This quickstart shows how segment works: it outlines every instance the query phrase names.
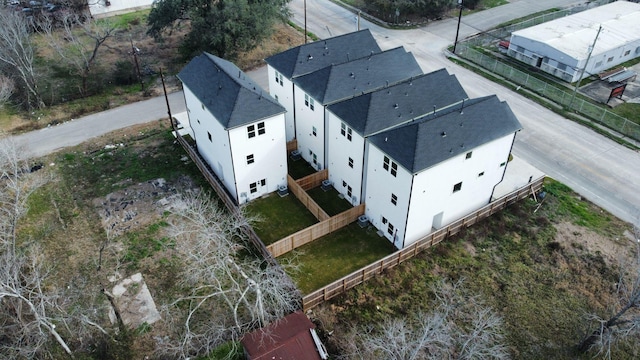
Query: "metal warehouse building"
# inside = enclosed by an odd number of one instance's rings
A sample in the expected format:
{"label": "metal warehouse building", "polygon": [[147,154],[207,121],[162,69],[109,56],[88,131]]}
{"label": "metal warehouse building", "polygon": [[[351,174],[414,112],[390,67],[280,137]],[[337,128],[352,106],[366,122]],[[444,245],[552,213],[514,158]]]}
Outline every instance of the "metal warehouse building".
{"label": "metal warehouse building", "polygon": [[[618,1],[612,3],[571,15],[512,33],[508,53],[512,57],[536,67],[565,81],[572,82],[578,81],[582,70],[585,66],[584,77],[602,72],[624,62],[640,56],[640,4],[626,1]],[[595,45],[589,54],[595,40]]]}

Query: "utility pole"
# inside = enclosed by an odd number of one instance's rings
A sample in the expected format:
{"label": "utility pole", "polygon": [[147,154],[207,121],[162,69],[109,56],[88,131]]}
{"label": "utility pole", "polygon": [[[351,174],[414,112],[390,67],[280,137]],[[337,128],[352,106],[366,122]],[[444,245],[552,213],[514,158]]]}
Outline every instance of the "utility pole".
{"label": "utility pole", "polygon": [[172,116],[169,101],[165,83],[163,74],[162,69],[161,67],[159,70],[163,87],[164,95],[167,107],[168,114],[172,129],[176,132],[176,137],[177,135],[178,137],[177,132]]}
{"label": "utility pole", "polygon": [[580,75],[576,83],[570,103],[568,104],[568,108],[571,109],[571,107],[575,98],[576,94],[589,61],[596,44],[599,35],[602,29],[602,26],[600,25],[597,33],[592,45],[589,48],[588,55],[584,65],[581,70]]}
{"label": "utility pole", "polygon": [[133,45],[132,39],[130,35],[130,37],[131,49],[134,60],[135,63],[137,76],[139,81],[140,81],[142,92],[144,92],[144,85],[142,76],[140,70],[137,55],[139,51],[139,49]]}
{"label": "utility pole", "polygon": [[457,27],[456,35],[454,43],[453,53],[455,54],[458,40],[460,26],[461,20],[462,11],[463,7],[463,0],[458,0],[459,12]]}

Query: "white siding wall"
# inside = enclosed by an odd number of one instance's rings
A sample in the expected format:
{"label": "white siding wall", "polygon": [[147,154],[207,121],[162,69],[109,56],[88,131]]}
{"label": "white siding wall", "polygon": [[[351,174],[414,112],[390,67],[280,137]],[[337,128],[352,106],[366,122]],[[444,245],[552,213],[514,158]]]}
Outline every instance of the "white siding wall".
{"label": "white siding wall", "polygon": [[[286,110],[285,116],[286,128],[286,141],[292,141],[295,137],[293,93],[293,84],[290,80],[283,76],[270,66],[268,66],[269,92],[271,96],[278,100],[278,101]],[[276,74],[278,74],[278,80],[276,83]],[[279,78],[282,78],[282,84],[280,84]]]}
{"label": "white siding wall", "polygon": [[[306,93],[295,85],[294,91],[295,95],[294,101],[295,107],[296,136],[299,149],[303,158],[318,170],[324,169],[325,165],[324,152],[324,106],[320,103],[314,100],[314,110],[311,110],[311,104],[305,106],[305,97]],[[314,163],[310,150],[315,156],[316,162]],[[315,135],[312,133],[315,127]],[[309,97],[310,101],[313,99]]]}
{"label": "white siding wall", "polygon": [[[464,153],[417,174],[414,179],[409,215],[407,219],[407,229],[404,246],[408,246],[416,240],[432,231],[432,227],[442,227],[468,214],[489,203],[494,188],[502,179],[506,166],[499,166],[508,161],[509,154],[515,134],[498,139],[471,150],[471,158],[467,159]],[[460,190],[455,192],[453,186],[462,182]],[[434,224],[434,219],[440,218],[440,224]]]}
{"label": "white siding wall", "polygon": [[[371,223],[377,228],[382,231],[387,238],[398,248],[402,248],[402,242],[404,235],[411,188],[412,174],[400,166],[398,166],[396,177],[383,168],[383,162],[385,154],[376,147],[367,142],[366,189],[366,208],[365,213],[369,218]],[[392,194],[397,197],[397,205],[391,203]],[[390,223],[393,227],[392,234],[389,232],[390,228]],[[384,223],[383,217],[386,219],[387,223]]]}
{"label": "white siding wall", "polygon": [[[229,142],[229,137],[227,132],[220,123],[202,104],[186,85],[184,85],[184,93],[191,126],[196,140],[198,151],[220,179],[231,194],[237,199],[238,195],[236,191],[235,184],[234,171],[231,156],[231,148]],[[209,133],[212,137],[209,141]]]}
{"label": "white siding wall", "polygon": [[[248,137],[247,125],[229,130],[229,136],[232,146],[233,166],[235,170],[236,184],[239,196],[237,201],[241,204],[266,194],[277,190],[279,185],[286,185],[287,162],[284,113],[273,117],[252,123],[256,135],[252,139]],[[265,133],[261,135],[258,132],[258,124],[265,122]],[[248,164],[247,156],[253,155],[253,163]],[[255,184],[253,193],[251,183]]]}
{"label": "white siding wall", "polygon": [[[346,199],[354,205],[357,205],[361,203],[363,163],[364,153],[364,139],[357,133],[351,129],[351,140],[348,139],[349,131],[349,127],[345,124],[345,135],[342,135],[342,120],[327,110],[328,123],[327,130],[328,145],[327,154],[327,162],[329,173],[329,178],[338,192],[344,195]],[[353,159],[353,168],[349,166],[349,158]],[[351,196],[348,195],[348,186],[351,186]]]}

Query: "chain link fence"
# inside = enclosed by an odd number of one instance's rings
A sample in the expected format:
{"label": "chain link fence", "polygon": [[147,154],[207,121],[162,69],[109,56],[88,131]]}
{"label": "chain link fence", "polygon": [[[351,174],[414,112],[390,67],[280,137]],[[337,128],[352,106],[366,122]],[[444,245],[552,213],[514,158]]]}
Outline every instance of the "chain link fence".
{"label": "chain link fence", "polygon": [[[495,41],[509,39],[512,32],[571,14],[585,10],[587,7],[576,7],[569,9],[546,14],[520,22],[486,32],[459,43],[455,54],[509,80],[514,83],[554,102],[561,105],[566,109],[575,112],[607,127],[623,135],[640,141],[640,125],[614,113],[601,106],[574,96],[574,92],[556,84],[542,80],[515,68],[503,62],[498,58],[486,54],[475,49],[475,47],[485,47],[495,45]],[[603,4],[608,2],[607,0],[599,2]]]}

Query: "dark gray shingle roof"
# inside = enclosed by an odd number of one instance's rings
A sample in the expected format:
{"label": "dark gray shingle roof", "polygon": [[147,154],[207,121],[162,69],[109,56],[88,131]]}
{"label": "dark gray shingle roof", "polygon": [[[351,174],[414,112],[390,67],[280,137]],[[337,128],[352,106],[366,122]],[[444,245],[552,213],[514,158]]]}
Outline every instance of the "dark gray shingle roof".
{"label": "dark gray shingle roof", "polygon": [[227,129],[247,124],[285,112],[286,110],[266,92],[249,78],[238,68],[232,63],[210,54],[204,53],[192,59],[177,76],[217,119]]}
{"label": "dark gray shingle roof", "polygon": [[494,95],[485,97],[464,101],[464,107],[460,104],[448,109],[428,115],[409,124],[369,137],[371,142],[408,171],[415,173],[422,171],[450,158],[469,151],[479,146],[520,130],[522,127],[508,105]]}
{"label": "dark gray shingle roof", "polygon": [[345,63],[332,65],[293,80],[296,85],[319,102],[326,105],[381,88],[421,74],[422,70],[411,53],[406,52],[402,47],[396,48]]}
{"label": "dark gray shingle roof", "polygon": [[295,47],[267,58],[265,61],[284,76],[290,79],[313,72],[333,64],[339,64],[370,55],[372,53],[377,53],[381,51],[378,45],[369,30],[363,30],[309,43]]}
{"label": "dark gray shingle roof", "polygon": [[421,75],[391,86],[330,105],[327,109],[335,114],[362,136],[366,137],[377,132],[403,123],[427,114],[435,109],[441,109],[469,97],[466,93],[454,75],[450,75],[445,68],[431,73]]}

